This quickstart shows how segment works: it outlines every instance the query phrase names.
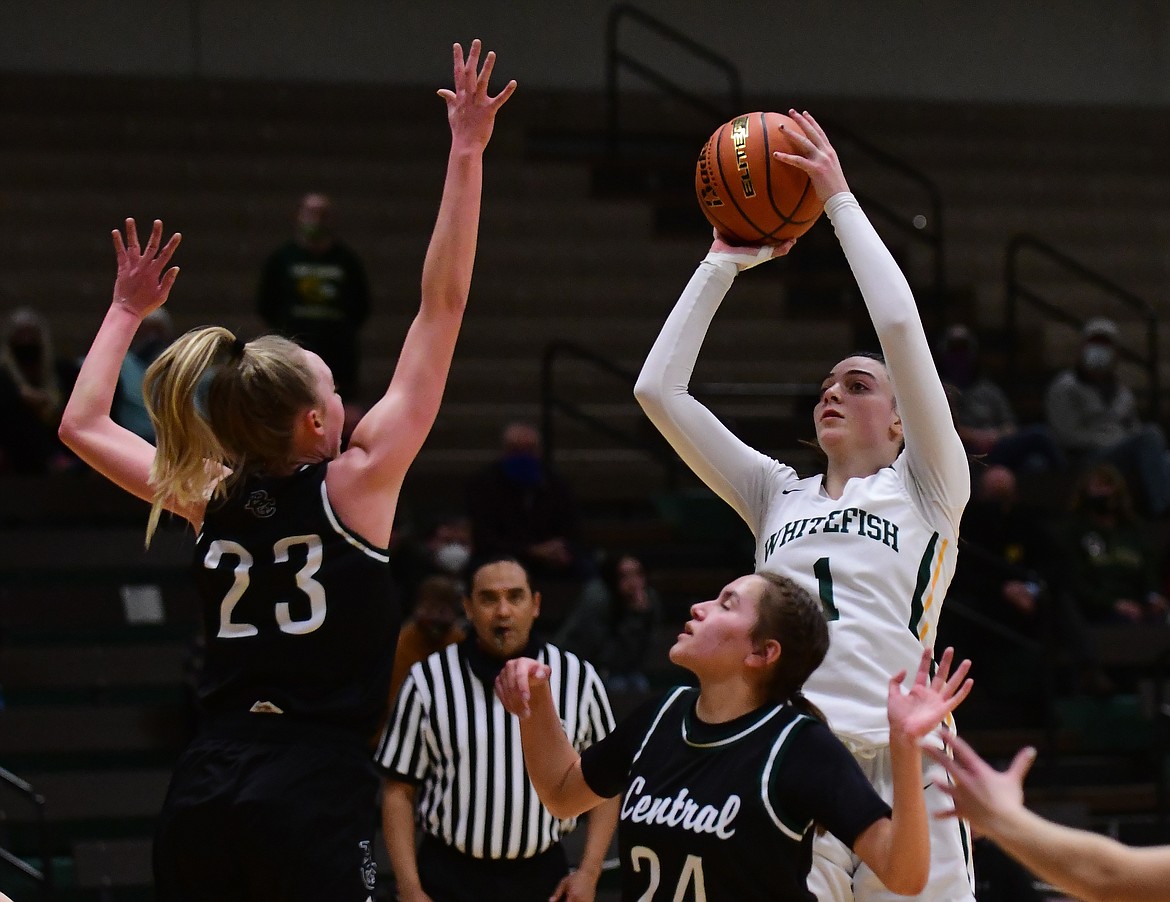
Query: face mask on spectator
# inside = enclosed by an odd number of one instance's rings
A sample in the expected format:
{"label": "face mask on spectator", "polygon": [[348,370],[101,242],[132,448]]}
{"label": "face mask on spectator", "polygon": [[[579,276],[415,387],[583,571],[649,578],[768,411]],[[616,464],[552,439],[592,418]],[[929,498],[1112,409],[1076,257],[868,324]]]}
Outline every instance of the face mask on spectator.
{"label": "face mask on spectator", "polygon": [[453,541],[445,543],[436,549],[433,556],[435,564],[447,573],[458,574],[462,572],[470,559],[471,549],[465,544]]}
{"label": "face mask on spectator", "polygon": [[1106,371],[1113,366],[1116,355],[1115,349],[1111,346],[1106,344],[1090,343],[1085,346],[1082,355],[1083,366],[1090,371]]}

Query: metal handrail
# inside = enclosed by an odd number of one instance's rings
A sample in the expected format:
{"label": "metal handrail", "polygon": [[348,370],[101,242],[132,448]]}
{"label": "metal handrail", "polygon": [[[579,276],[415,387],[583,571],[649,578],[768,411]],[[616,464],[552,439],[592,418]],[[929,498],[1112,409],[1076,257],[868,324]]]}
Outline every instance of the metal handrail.
{"label": "metal handrail", "polygon": [[37,821],[41,847],[42,869],[37,869],[5,848],[0,847],[0,861],[10,866],[41,886],[41,896],[43,900],[51,900],[53,893],[51,856],[45,810],[46,806],[45,797],[26,781],[4,768],[0,766],[0,784],[5,785],[30,801],[37,809]]}
{"label": "metal handrail", "polygon": [[[660,90],[719,120],[728,119],[742,110],[743,94],[741,78],[737,67],[726,57],[703,45],[666,22],[629,3],[616,3],[608,13],[606,27],[607,148],[611,156],[620,155],[620,95],[618,83],[621,69],[625,68],[640,76]],[[728,83],[729,103],[728,108],[721,108],[669,78],[666,74],[620,49],[618,45],[620,24],[626,19],[633,20],[723,72]]]}
{"label": "metal handrail", "polygon": [[[641,434],[623,430],[606,421],[587,412],[580,405],[565,397],[556,386],[556,370],[558,361],[569,358],[590,365],[596,370],[619,381],[626,387],[631,404],[636,374],[593,350],[573,342],[559,339],[548,342],[542,355],[541,376],[541,428],[544,459],[552,467],[558,446],[555,425],[555,414],[560,413],[596,432],[608,436],[623,446],[643,452],[658,462],[662,467],[667,488],[672,490],[677,487],[681,461],[668,446],[649,441]],[[718,398],[774,397],[801,397],[817,393],[817,384],[792,382],[754,383],[697,382],[690,385],[692,393],[699,396]]]}
{"label": "metal handrail", "polygon": [[1025,301],[1052,319],[1078,329],[1083,327],[1086,320],[1065,310],[1059,303],[1024,285],[1020,272],[1020,257],[1029,250],[1055,264],[1084,283],[1090,284],[1139,314],[1146,322],[1146,350],[1144,354],[1117,343],[1118,355],[1142,367],[1148,376],[1150,415],[1156,419],[1160,411],[1160,378],[1158,370],[1158,325],[1157,314],[1149,302],[1034,235],[1019,232],[1009,240],[1005,253],[1005,329],[1009,337],[1008,370],[1010,380],[1014,383],[1019,375],[1018,307],[1020,301]]}
{"label": "metal handrail", "polygon": [[836,143],[846,143],[886,169],[896,172],[912,182],[925,194],[930,211],[924,223],[919,222],[917,215],[908,221],[904,214],[869,193],[862,191],[854,192],[867,211],[874,212],[906,235],[928,247],[932,258],[932,295],[941,312],[946,296],[946,259],[943,198],[938,185],[922,170],[903,159],[881,148],[837,120],[818,116]]}
{"label": "metal handrail", "polygon": [[553,340],[546,345],[542,358],[541,371],[541,424],[543,455],[546,463],[551,466],[555,463],[556,448],[555,414],[559,412],[597,432],[606,435],[623,446],[643,451],[662,464],[668,487],[672,488],[677,484],[678,462],[675,456],[655,447],[636,434],[625,431],[602,419],[586,412],[581,406],[564,397],[556,388],[556,365],[559,359],[571,358],[589,364],[596,370],[622,382],[628,388],[630,400],[637,375],[605,357],[581,345],[565,340]]}

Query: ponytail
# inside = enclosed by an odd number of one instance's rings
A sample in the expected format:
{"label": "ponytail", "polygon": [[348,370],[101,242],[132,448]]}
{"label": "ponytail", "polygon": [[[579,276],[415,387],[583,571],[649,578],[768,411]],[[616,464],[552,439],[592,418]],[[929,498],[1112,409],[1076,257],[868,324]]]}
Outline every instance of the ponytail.
{"label": "ponytail", "polygon": [[187,333],[172,343],[146,371],[143,386],[147,409],[157,437],[157,450],[150,469],[149,482],[153,490],[152,505],[146,532],[146,545],[150,544],[162,511],[167,506],[205,503],[222,482],[226,460],[224,451],[206,419],[206,399],[209,379],[214,376],[213,365],[223,363],[236,336],[223,327],[205,327]]}
{"label": "ponytail", "polygon": [[774,703],[787,703],[825,723],[825,716],[800,693],[807,679],[823,660],[829,647],[829,632],[822,607],[807,591],[788,578],[766,573],[756,573],[765,583],[757,608],[757,619],[750,636],[755,644],[762,645],[769,640],[778,641],[782,650],[779,658],[770,668],[764,689],[767,698]]}
{"label": "ponytail", "polygon": [[175,341],[146,371],[143,387],[147,408],[157,436],[157,449],[148,479],[154,492],[145,541],[149,545],[164,507],[202,504],[225,495],[231,483],[247,473],[278,469],[292,462],[292,440],[297,413],[318,403],[315,380],[301,348],[287,339],[267,335],[245,344],[224,327],[204,327],[190,331]]}
{"label": "ponytail", "polygon": [[787,703],[796,710],[805,715],[821,722],[828,726],[828,720],[821,710],[806,697],[801,690],[798,689],[789,696]]}

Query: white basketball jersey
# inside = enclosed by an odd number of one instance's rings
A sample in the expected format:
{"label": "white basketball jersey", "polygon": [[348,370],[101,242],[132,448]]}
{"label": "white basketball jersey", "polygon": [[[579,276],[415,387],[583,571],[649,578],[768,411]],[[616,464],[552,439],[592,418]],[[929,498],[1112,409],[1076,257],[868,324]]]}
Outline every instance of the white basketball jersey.
{"label": "white basketball jersey", "polygon": [[970,493],[969,462],[952,422],[948,399],[939,379],[908,282],[851,194],[841,192],[825,204],[881,342],[907,449],[893,464],[868,477],[851,479],[837,501],[823,493],[821,476],[799,479],[793,470],[746,445],[688,392],[692,371],[709,324],[739,270],[761,261],[757,251],[712,252],[700,265],[671,312],[642,369],[634,391],[647,414],[690,468],[746,521],[757,539],[756,570],[790,577],[822,602],[829,620],[831,644],[825,661],[805,684],[806,695],[824,711],[834,732],[873,744],[888,743],[886,706],[888,678],[903,669],[916,674],[923,645],[934,646],[940,606],[955,569],[958,524]]}
{"label": "white basketball jersey", "polygon": [[791,468],[773,462],[757,533],[756,570],[790,578],[823,603],[832,639],[825,661],[805,683],[805,695],[825,713],[834,732],[880,745],[888,741],[886,702],[888,678],[904,668],[913,679],[924,646],[933,646],[942,601],[955,569],[957,536],[945,515],[929,516],[912,499],[906,486],[905,456],[870,477],[849,479],[840,499],[831,499],[822,489],[822,476],[799,479]]}

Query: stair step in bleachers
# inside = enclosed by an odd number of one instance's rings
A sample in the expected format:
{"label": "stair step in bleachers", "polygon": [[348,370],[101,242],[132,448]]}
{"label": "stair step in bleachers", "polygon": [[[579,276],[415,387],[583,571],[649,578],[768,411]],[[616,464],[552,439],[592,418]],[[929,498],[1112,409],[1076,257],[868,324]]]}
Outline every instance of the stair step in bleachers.
{"label": "stair step in bleachers", "polygon": [[40,645],[10,647],[3,652],[4,668],[3,690],[7,704],[17,704],[24,700],[44,699],[107,700],[138,694],[180,695],[184,690],[185,668],[191,652],[188,643],[178,640],[163,642],[156,641],[137,644],[82,644],[56,645],[49,651]]}
{"label": "stair step in bleachers", "polygon": [[75,884],[78,888],[108,891],[112,888],[118,888],[118,899],[131,902],[125,888],[138,887],[148,890],[153,886],[152,856],[152,841],[148,838],[80,840],[72,845],[72,853],[75,870]]}
{"label": "stair step in bleachers", "polygon": [[10,763],[16,772],[26,771],[32,767],[69,767],[171,762],[189,733],[188,714],[172,701],[160,703],[95,705],[89,704],[54,704],[11,706],[0,714],[4,727],[0,734],[0,760]]}

